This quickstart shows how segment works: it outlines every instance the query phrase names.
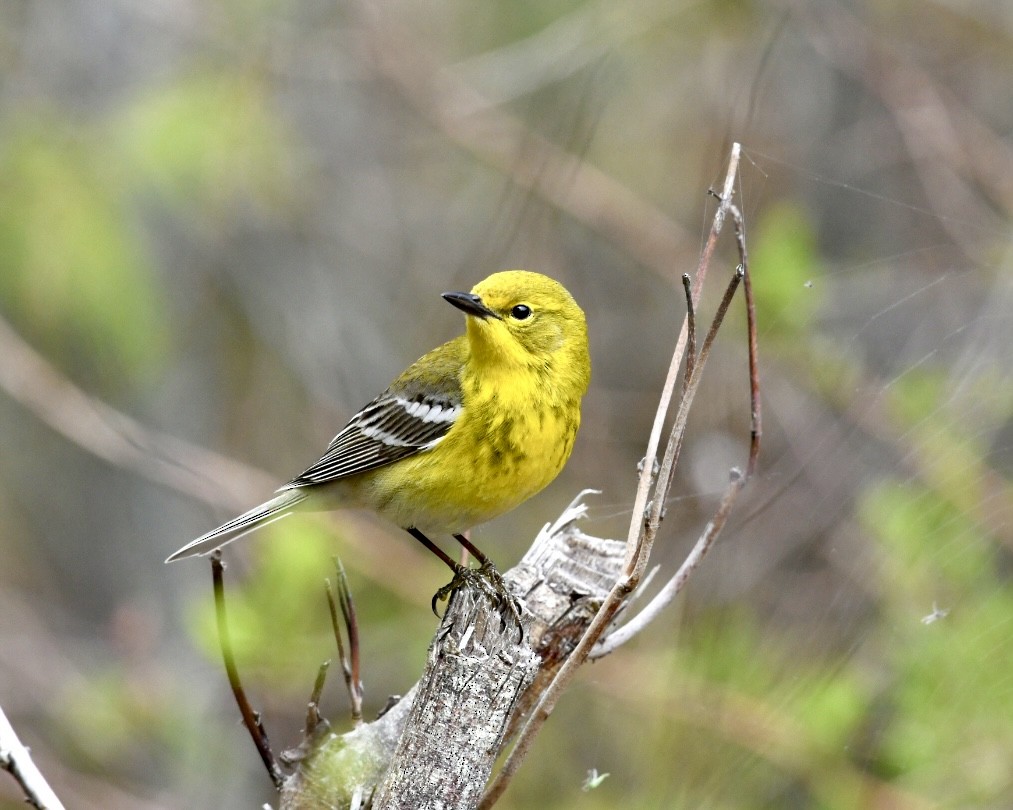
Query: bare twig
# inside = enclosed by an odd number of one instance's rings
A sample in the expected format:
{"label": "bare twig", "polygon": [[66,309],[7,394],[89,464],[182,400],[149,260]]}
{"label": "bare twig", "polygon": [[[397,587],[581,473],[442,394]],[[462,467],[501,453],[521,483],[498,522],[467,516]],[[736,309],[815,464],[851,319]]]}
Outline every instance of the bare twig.
{"label": "bare twig", "polygon": [[689,274],[683,274],[682,279],[686,298],[687,308],[686,322],[687,326],[687,347],[683,395],[685,395],[685,385],[693,371],[696,360],[697,347],[696,340],[696,325],[695,304],[693,296],[691,278]]}
{"label": "bare twig", "polygon": [[747,480],[754,474],[757,463],[762,435],[762,415],[759,374],[758,345],[755,302],[752,289],[745,235],[745,225],[741,214],[736,206],[730,204],[729,209],[733,217],[740,260],[743,271],[743,287],[746,306],[748,345],[748,362],[750,386],[750,413],[751,417],[750,446],[745,475]]}
{"label": "bare twig", "polygon": [[592,660],[604,657],[634,637],[651,623],[674,599],[697,568],[722,530],[737,497],[748,479],[736,467],[730,472],[730,481],[717,510],[697,542],[676,573],[638,614],[625,624],[612,632],[597,645],[589,656]]}
{"label": "bare twig", "polygon": [[320,665],[307,707],[307,715],[305,725],[305,736],[308,740],[313,737],[322,723],[326,727],[327,722],[321,715],[319,710],[320,702],[330,664],[329,659]]}
{"label": "bare twig", "polygon": [[211,563],[217,624],[221,649],[229,683],[246,727],[275,787],[281,789],[284,777],[273,755],[267,735],[259,715],[250,704],[241,683],[229,635],[225,602],[223,573],[225,566],[221,558],[221,550],[216,550],[211,556]]}
{"label": "bare twig", "polygon": [[[699,384],[706,359],[736,288],[747,272],[744,261],[739,266],[727,288],[698,357],[686,363],[692,370],[686,376],[678,413],[674,421],[663,461],[655,478],[654,471],[660,437],[692,328],[695,343],[695,309],[692,324],[688,315],[677,342],[661,397],[641,472],[627,543],[627,555],[622,576],[617,580],[578,644],[545,690],[521,730],[513,749],[483,797],[479,808],[491,808],[505,790],[526,755],[535,736],[553,710],[560,696],[612,622],[630,594],[638,585],[644,573],[661,517],[684,433],[690,406]],[[699,297],[725,219],[732,209],[732,201],[741,147],[736,143],[732,147],[728,168],[709,236],[701,256],[690,299],[695,304]],[[723,520],[715,522],[719,530]],[[712,536],[704,550],[714,541]]]}
{"label": "bare twig", "polygon": [[[635,636],[650,624],[676,597],[709,550],[720,533],[739,494],[755,470],[762,436],[762,419],[758,365],[755,307],[749,273],[743,220],[735,205],[729,205],[729,212],[733,219],[741,262],[736,272],[736,279],[741,277],[746,300],[751,418],[750,445],[745,474],[734,467],[731,471],[729,484],[715,513],[692,550],[676,573],[635,617],[618,629],[613,631],[596,646],[589,657],[596,659],[607,655]],[[713,325],[700,354],[702,362],[716,333]],[[686,427],[681,415],[687,399],[685,392],[675,424]],[[730,284],[722,303],[727,306],[734,288]],[[691,336],[693,319],[690,309],[689,323]],[[687,369],[690,368],[692,353],[687,358]],[[720,322],[716,316],[715,325]]]}
{"label": "bare twig", "polygon": [[[346,574],[340,559],[335,558],[337,576],[338,598],[337,602],[330,581],[326,582],[327,597],[333,631],[338,649],[341,666],[350,702],[351,716],[354,726],[362,725],[362,710],[363,690],[360,673],[360,654],[359,631],[356,611],[348,583]],[[348,652],[346,653],[338,620],[338,601],[339,603],[345,629],[348,636]]]}
{"label": "bare twig", "polygon": [[[744,270],[740,264],[727,286],[698,356],[692,364],[692,373],[688,374],[662,462],[660,466],[650,510],[644,533],[653,539],[663,518],[663,512],[672,482],[684,439],[690,411],[702,377],[703,369],[733,296],[744,274]],[[639,558],[640,570],[645,568],[650,549],[648,544]]]}
{"label": "bare twig", "polygon": [[24,746],[0,707],[0,768],[9,772],[18,783],[24,793],[26,801],[39,810],[65,810],[63,805],[33,761],[28,748]]}

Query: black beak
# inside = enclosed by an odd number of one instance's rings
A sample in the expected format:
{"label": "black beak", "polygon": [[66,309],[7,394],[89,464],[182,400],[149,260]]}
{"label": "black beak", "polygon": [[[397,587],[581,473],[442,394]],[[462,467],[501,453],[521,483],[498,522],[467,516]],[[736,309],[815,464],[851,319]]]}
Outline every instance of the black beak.
{"label": "black beak", "polygon": [[500,319],[502,318],[484,304],[479,296],[472,293],[464,292],[445,292],[441,296],[454,306],[468,314],[482,319],[489,318]]}

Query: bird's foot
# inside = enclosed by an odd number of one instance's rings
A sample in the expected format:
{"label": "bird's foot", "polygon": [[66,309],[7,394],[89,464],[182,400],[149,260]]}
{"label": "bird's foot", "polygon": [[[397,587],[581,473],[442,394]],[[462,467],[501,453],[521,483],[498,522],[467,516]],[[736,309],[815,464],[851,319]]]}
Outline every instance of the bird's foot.
{"label": "bird's foot", "polygon": [[508,620],[513,622],[518,629],[519,641],[523,641],[523,626],[521,621],[522,611],[520,602],[508,589],[501,575],[491,561],[487,561],[477,568],[457,564],[453,579],[434,594],[432,601],[433,612],[438,616],[437,603],[446,600],[462,587],[471,587],[487,599],[499,615],[501,622],[501,630],[505,628]]}

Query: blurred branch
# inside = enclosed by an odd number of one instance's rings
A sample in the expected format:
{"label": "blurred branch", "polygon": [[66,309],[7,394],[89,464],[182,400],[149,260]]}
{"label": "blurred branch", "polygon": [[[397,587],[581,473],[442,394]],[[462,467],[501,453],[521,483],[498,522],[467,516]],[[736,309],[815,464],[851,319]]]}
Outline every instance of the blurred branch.
{"label": "blurred branch", "polygon": [[[148,427],[79,388],[28,344],[7,322],[0,316],[0,389],[56,432],[88,453],[207,505],[232,512],[245,510],[261,494],[275,490],[277,479],[266,472]],[[340,519],[358,529],[347,533],[347,541],[356,544],[354,566],[410,604],[426,604],[427,598],[406,578],[388,576],[391,565],[408,570],[428,558],[413,545],[395,541],[389,534],[375,531],[367,520],[347,511]]]}
{"label": "blurred branch", "polygon": [[274,488],[273,479],[262,472],[200,447],[149,428],[80,389],[30,346],[4,319],[0,317],[0,387],[16,401],[59,434],[88,452],[118,467],[131,470],[147,479],[214,507],[247,508],[251,491]]}
{"label": "blurred branch", "polygon": [[33,761],[29,751],[20,741],[13,727],[0,706],[0,768],[10,773],[22,788],[27,802],[39,810],[65,810],[63,805]]}
{"label": "blurred branch", "polygon": [[486,105],[501,106],[518,98],[535,92],[553,82],[561,81],[605,58],[632,40],[650,33],[679,14],[700,5],[699,0],[683,0],[680,4],[666,0],[639,0],[616,5],[612,0],[597,0],[583,3],[530,35],[457,63],[446,69],[449,74],[473,87],[483,87]]}
{"label": "blurred branch", "polygon": [[437,67],[430,56],[421,52],[417,41],[388,19],[374,20],[376,10],[360,2],[372,65],[396,87],[408,102],[450,140],[508,177],[518,186],[535,193],[589,229],[606,237],[645,267],[670,281],[673,268],[681,264],[697,242],[680,225],[610,176],[528,128],[521,120],[499,109],[450,69]]}
{"label": "blurred branch", "polygon": [[[926,194],[926,198],[940,224],[968,256],[979,261],[983,255],[977,235],[968,237],[957,225],[979,229],[992,222],[996,230],[1003,228],[991,207],[982,203],[977,192],[984,192],[991,203],[1002,210],[1007,220],[1013,216],[1013,148],[953,93],[946,90],[928,73],[891,46],[878,30],[864,24],[838,4],[821,5],[817,12],[813,6],[792,2],[801,17],[809,22],[808,33],[813,44],[830,63],[868,88],[885,105],[903,139]],[[966,184],[967,179],[976,184],[973,189]],[[949,204],[946,210],[941,207],[944,200]]]}

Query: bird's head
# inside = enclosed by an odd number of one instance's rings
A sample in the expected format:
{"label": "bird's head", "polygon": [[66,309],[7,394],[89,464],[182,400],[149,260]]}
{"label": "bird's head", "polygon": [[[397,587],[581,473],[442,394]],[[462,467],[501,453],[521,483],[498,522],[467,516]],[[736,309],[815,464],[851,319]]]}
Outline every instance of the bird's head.
{"label": "bird's head", "polygon": [[456,292],[443,293],[443,298],[467,314],[467,332],[473,355],[478,361],[510,366],[549,367],[557,373],[564,368],[580,377],[586,390],[590,372],[578,370],[589,368],[587,330],[584,313],[567,290],[552,278],[530,271],[510,270],[493,274],[477,284],[470,293]]}

